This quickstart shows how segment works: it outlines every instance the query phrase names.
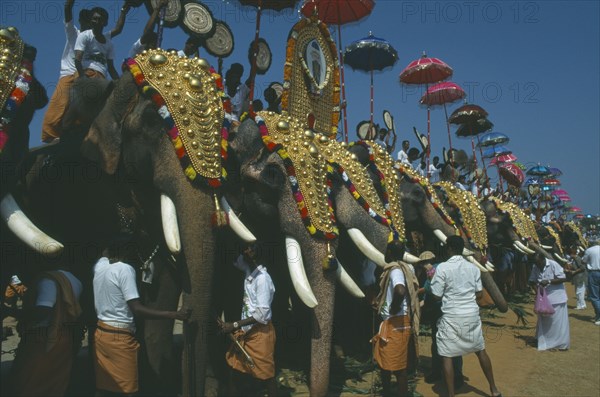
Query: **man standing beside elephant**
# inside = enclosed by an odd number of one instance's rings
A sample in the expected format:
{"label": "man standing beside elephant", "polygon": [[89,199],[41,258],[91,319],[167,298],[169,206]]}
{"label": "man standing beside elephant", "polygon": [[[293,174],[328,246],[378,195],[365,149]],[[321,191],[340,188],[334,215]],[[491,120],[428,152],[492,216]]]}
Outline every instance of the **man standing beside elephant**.
{"label": "man standing beside elephant", "polygon": [[464,249],[464,242],[460,236],[449,236],[446,242],[449,258],[446,262],[439,263],[431,283],[431,291],[434,296],[442,300],[442,316],[438,322],[437,342],[439,355],[443,357],[443,370],[446,381],[448,396],[454,397],[454,373],[452,358],[475,352],[490,387],[491,395],[497,397],[501,395],[495,384],[491,362],[486,352],[478,306],[476,300],[481,297],[483,289],[480,270],[463,258],[461,254]]}
{"label": "man standing beside elephant", "polygon": [[256,244],[247,246],[233,265],[245,273],[243,305],[241,319],[234,322],[221,323],[222,333],[228,334],[234,332],[233,338],[237,338],[238,343],[234,343],[226,354],[226,361],[232,370],[229,385],[230,393],[227,395],[234,395],[234,377],[236,373],[248,374],[264,383],[269,397],[277,396],[277,387],[275,377],[274,349],[276,337],[274,328],[271,321],[272,315],[271,309],[275,288],[271,278],[264,266],[258,264],[259,254]]}
{"label": "man standing beside elephant", "polygon": [[595,245],[586,250],[582,260],[587,265],[588,279],[588,295],[595,312],[595,317],[594,321],[595,325],[600,325],[600,239],[596,241]]}
{"label": "man standing beside elephant", "polygon": [[391,396],[391,374],[395,375],[398,386],[399,396],[408,396],[408,384],[407,369],[415,363],[417,351],[416,345],[419,326],[419,303],[417,295],[418,283],[412,271],[407,264],[401,261],[405,253],[403,245],[396,240],[388,244],[385,255],[385,260],[388,264],[380,277],[380,292],[376,299],[378,312],[383,320],[380,326],[378,334],[372,339],[375,360],[380,368],[384,396]]}

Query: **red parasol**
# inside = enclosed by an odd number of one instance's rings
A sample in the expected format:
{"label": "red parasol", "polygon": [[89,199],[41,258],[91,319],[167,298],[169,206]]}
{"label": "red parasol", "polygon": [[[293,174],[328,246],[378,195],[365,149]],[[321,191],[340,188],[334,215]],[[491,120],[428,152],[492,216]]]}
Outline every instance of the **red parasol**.
{"label": "red parasol", "polygon": [[256,74],[256,59],[258,48],[261,15],[263,9],[269,9],[277,11],[280,11],[284,9],[294,7],[298,0],[238,0],[243,5],[253,6],[257,8],[257,14],[255,36],[253,47],[253,52],[251,70],[249,80],[249,98],[250,108],[252,111],[252,106],[254,91],[254,82]]}
{"label": "red parasol", "polygon": [[[400,82],[406,84],[425,84],[427,93],[429,83],[430,84],[437,83],[452,76],[453,72],[452,68],[444,62],[437,58],[431,58],[426,56],[425,51],[421,58],[413,61],[399,74]],[[429,169],[429,163],[431,143],[430,132],[430,106],[427,107],[427,138],[429,145],[426,154],[426,169]]]}
{"label": "red parasol", "polygon": [[503,163],[498,166],[499,173],[504,179],[509,184],[517,187],[521,186],[525,178],[523,171],[519,167],[514,164],[510,163]]}
{"label": "red parasol", "polygon": [[569,210],[571,212],[582,212],[582,209],[580,207],[574,206],[575,207],[570,207]]}
{"label": "red parasol", "polygon": [[305,0],[301,8],[302,14],[309,18],[315,12],[321,21],[329,25],[337,25],[338,29],[338,45],[340,68],[341,102],[341,107],[343,116],[344,140],[348,142],[347,116],[345,85],[344,60],[342,53],[341,24],[344,24],[357,21],[370,14],[375,4],[373,0]]}
{"label": "red parasol", "polygon": [[505,154],[498,156],[494,157],[490,162],[489,164],[490,166],[495,165],[498,163],[506,163],[513,162],[517,160],[517,158],[514,154],[510,153],[509,154]]}
{"label": "red parasol", "polygon": [[452,82],[443,82],[431,86],[421,98],[419,103],[430,106],[437,105],[443,105],[445,114],[446,120],[450,151],[452,151],[452,143],[447,111],[446,104],[456,101],[465,97],[466,95],[463,89],[458,85]]}
{"label": "red parasol", "polygon": [[573,217],[577,219],[581,219],[585,218],[585,215],[582,214],[578,214]]}
{"label": "red parasol", "polygon": [[558,196],[564,195],[568,196],[568,192],[562,189],[558,189],[554,191],[553,190],[552,194]]}

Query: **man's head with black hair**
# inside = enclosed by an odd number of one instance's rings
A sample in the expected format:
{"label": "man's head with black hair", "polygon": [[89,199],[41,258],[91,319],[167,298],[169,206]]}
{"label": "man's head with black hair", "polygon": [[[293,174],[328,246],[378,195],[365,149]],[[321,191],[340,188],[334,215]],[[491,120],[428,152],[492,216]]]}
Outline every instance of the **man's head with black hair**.
{"label": "man's head with black hair", "polygon": [[387,244],[385,255],[385,261],[388,263],[404,260],[403,259],[405,252],[405,248],[404,244],[399,241],[395,240]]}
{"label": "man's head with black hair", "polygon": [[402,143],[402,149],[406,152],[407,152],[410,146],[410,144],[408,140],[404,140]]}
{"label": "man's head with black hair", "polygon": [[449,236],[446,242],[448,254],[450,256],[458,255],[462,255],[462,253],[464,249],[464,243],[463,239],[459,236]]}
{"label": "man's head with black hair", "polygon": [[83,31],[91,29],[91,14],[92,14],[91,10],[87,9],[81,9],[79,13],[79,19],[80,31],[84,32]]}
{"label": "man's head with black hair", "polygon": [[190,36],[186,39],[186,40],[183,51],[187,56],[193,55],[197,50],[200,44],[199,44],[197,40]]}
{"label": "man's head with black hair", "polygon": [[140,39],[141,44],[145,46],[146,49],[155,49],[157,45],[157,41],[158,37],[157,33],[153,31],[152,31],[145,33]]}

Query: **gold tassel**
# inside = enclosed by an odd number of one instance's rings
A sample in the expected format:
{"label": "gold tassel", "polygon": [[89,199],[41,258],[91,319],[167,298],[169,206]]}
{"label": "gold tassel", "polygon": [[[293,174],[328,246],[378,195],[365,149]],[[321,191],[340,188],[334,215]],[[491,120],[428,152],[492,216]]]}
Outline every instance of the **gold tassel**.
{"label": "gold tassel", "polygon": [[213,226],[218,228],[226,226],[229,224],[228,214],[221,209],[217,195],[214,192],[213,195],[215,206],[215,212],[213,213],[211,221]]}

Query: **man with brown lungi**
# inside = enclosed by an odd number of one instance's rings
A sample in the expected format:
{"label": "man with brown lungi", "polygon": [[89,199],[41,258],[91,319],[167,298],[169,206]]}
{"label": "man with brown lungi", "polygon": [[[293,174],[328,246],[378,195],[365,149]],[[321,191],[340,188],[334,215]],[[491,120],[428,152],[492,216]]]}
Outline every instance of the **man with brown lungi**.
{"label": "man with brown lungi", "polygon": [[260,381],[266,386],[268,396],[273,397],[278,393],[275,378],[274,352],[276,336],[271,320],[272,316],[271,307],[275,290],[272,280],[265,267],[257,263],[258,258],[258,247],[254,244],[245,248],[233,265],[247,275],[244,281],[244,294],[241,320],[221,324],[223,334],[233,332],[238,343],[234,343],[226,354],[226,361],[232,369],[229,387],[231,392],[227,395],[235,395],[234,378],[237,373],[247,374]]}
{"label": "man with brown lungi", "polygon": [[448,395],[454,397],[454,372],[452,358],[465,355],[469,353],[476,353],[481,367],[489,384],[492,397],[502,396],[495,384],[490,358],[486,353],[479,312],[479,308],[476,299],[480,299],[483,293],[480,270],[461,256],[465,245],[460,236],[450,236],[446,242],[449,259],[439,264],[431,282],[431,293],[438,299],[442,299],[442,317],[438,320],[436,337],[438,353],[442,358],[443,370],[446,382]]}
{"label": "man with brown lungi", "polygon": [[190,311],[165,311],[152,309],[141,304],[136,282],[136,274],[134,268],[128,264],[133,259],[135,245],[129,234],[120,233],[103,252],[103,257],[95,264],[93,284],[95,305],[98,321],[94,336],[95,346],[94,352],[97,395],[103,395],[107,392],[122,395],[130,395],[138,391],[138,351],[140,346],[134,335],[135,331],[134,318],[186,320],[190,317]]}
{"label": "man with brown lungi", "polygon": [[384,321],[380,324],[379,333],[372,339],[374,358],[381,370],[381,376],[384,396],[391,396],[391,374],[395,375],[400,396],[408,396],[408,386],[407,369],[415,363],[417,352],[417,338],[419,326],[419,303],[417,295],[418,283],[409,265],[401,261],[405,252],[403,244],[398,241],[392,241],[387,247],[385,257],[387,264],[380,278],[380,293],[376,299],[378,312]]}

